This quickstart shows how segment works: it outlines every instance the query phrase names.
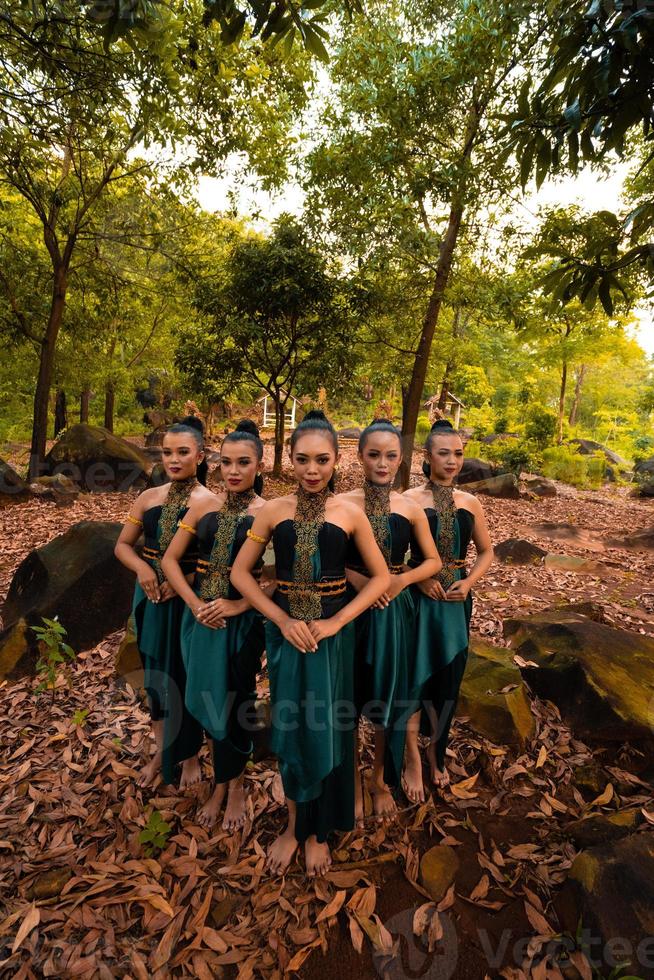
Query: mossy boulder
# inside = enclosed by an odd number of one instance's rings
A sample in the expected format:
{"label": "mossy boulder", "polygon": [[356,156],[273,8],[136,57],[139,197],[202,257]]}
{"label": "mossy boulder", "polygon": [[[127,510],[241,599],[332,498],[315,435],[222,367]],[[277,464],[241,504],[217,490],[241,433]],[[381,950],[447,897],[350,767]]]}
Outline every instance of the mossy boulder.
{"label": "mossy boulder", "polygon": [[514,652],[538,666],[521,667],[521,673],[534,693],[553,702],[574,730],[593,741],[651,740],[654,717],[654,639],[635,632],[620,630],[591,618],[573,606],[545,610],[530,617],[507,619],[504,624],[504,632]]}
{"label": "mossy boulder", "polygon": [[31,626],[42,625],[42,617],[58,618],[67,631],[67,641],[76,652],[91,648],[110,633],[120,628],[129,615],[134,581],[133,574],[116,560],[112,551],[121,528],[120,523],[84,521],[77,524],[42,547],[31,552],[18,567],[12,580],[3,609],[3,619],[7,626],[0,635],[0,680],[34,674],[38,652]]}
{"label": "mossy boulder", "polygon": [[52,500],[59,506],[69,506],[77,500],[80,490],[77,484],[62,474],[51,476],[37,477],[30,486],[31,493],[40,499]]}
{"label": "mossy boulder", "polygon": [[625,809],[609,813],[597,813],[568,823],[563,830],[564,834],[572,840],[578,848],[587,848],[612,842],[623,838],[634,832],[643,823],[643,817],[637,809]]}
{"label": "mossy boulder", "polygon": [[44,462],[43,475],[48,476],[63,474],[89,492],[116,490],[124,491],[133,486],[144,487],[153,463],[136,447],[102,427],[79,423],[69,428],[47,454]]}
{"label": "mossy boulder", "polygon": [[498,467],[488,461],[473,457],[470,457],[465,459],[461,470],[457,479],[457,484],[460,486],[464,484],[477,482],[492,478],[497,475]]}
{"label": "mossy boulder", "polygon": [[480,734],[497,744],[524,745],[535,733],[535,720],[531,711],[529,698],[519,670],[512,662],[512,652],[505,648],[495,647],[473,637],[459,698],[457,713],[468,717],[470,726]]}
{"label": "mossy boulder", "polygon": [[568,877],[554,903],[564,932],[579,937],[580,943],[586,946],[598,976],[615,975],[615,969],[620,963],[627,967],[626,973],[633,977],[650,978],[654,976],[654,834],[636,833],[614,843],[590,848],[577,855],[570,869]]}

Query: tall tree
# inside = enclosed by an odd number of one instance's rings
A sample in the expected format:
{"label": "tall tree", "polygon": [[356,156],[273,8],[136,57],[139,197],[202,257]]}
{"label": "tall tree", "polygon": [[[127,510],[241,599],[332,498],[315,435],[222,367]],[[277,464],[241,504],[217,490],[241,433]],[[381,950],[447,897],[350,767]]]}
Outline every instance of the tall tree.
{"label": "tall tree", "polygon": [[497,161],[498,114],[514,82],[514,73],[528,64],[542,26],[523,4],[485,2],[436,4],[429,0],[402,7],[389,0],[370,7],[367,18],[340,40],[331,72],[335,87],[321,120],[316,146],[308,160],[309,213],[319,214],[344,243],[349,252],[360,259],[391,252],[408,256],[430,273],[430,284],[402,411],[406,464],[403,482],[408,483],[408,465],[434,337],[460,240],[480,237],[473,219],[491,204],[500,202],[516,181],[509,167]]}

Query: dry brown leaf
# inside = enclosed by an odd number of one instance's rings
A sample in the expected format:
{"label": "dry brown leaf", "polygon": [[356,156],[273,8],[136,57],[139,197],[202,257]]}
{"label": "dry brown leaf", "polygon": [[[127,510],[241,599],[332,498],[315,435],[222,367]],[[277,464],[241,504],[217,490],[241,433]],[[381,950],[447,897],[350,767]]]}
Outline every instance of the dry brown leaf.
{"label": "dry brown leaf", "polygon": [[323,908],[315,920],[317,923],[336,915],[343,905],[346,897],[347,892],[344,890],[338,890],[328,905]]}
{"label": "dry brown leaf", "polygon": [[487,874],[484,874],[469,896],[470,900],[474,902],[480,899],[486,898],[490,885],[490,880]]}
{"label": "dry brown leaf", "polygon": [[603,792],[592,801],[589,805],[589,807],[598,806],[603,806],[607,804],[612,800],[614,793],[613,785],[608,782]]}
{"label": "dry brown leaf", "polygon": [[524,901],[524,907],[528,920],[539,936],[549,938],[555,935],[555,931],[542,914],[527,901]]}
{"label": "dry brown leaf", "polygon": [[37,927],[40,921],[40,911],[33,902],[25,915],[18,930],[12,946],[12,953],[15,953],[32,931],[33,929]]}

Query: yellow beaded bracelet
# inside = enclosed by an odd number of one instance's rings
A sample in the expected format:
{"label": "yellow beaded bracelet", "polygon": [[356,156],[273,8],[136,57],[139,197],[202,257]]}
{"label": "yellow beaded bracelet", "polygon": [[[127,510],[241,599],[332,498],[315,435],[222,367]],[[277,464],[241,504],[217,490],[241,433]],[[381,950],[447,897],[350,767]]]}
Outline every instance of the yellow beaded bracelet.
{"label": "yellow beaded bracelet", "polygon": [[255,534],[251,529],[247,529],[246,536],[257,543],[262,544],[267,544],[268,540],[264,537]]}
{"label": "yellow beaded bracelet", "polygon": [[140,527],[141,526],[143,526],[143,522],[140,520],[132,516],[133,515],[128,515],[126,519],[126,523],[128,522]]}
{"label": "yellow beaded bracelet", "polygon": [[178,521],[178,528],[184,530],[193,535],[196,535],[196,529],[190,525],[182,521]]}

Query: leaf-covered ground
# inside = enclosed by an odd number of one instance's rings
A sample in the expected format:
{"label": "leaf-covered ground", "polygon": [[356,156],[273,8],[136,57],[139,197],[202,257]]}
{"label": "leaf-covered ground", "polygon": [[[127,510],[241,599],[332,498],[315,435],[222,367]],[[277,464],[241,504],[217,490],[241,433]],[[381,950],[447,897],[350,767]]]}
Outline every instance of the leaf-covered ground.
{"label": "leaf-covered ground", "polygon": [[[365,827],[338,840],[333,869],[323,880],[307,881],[298,862],[284,880],[269,878],[263,865],[266,847],[283,822],[281,784],[270,759],[256,763],[248,773],[250,818],[243,833],[207,832],[196,823],[197,798],[171,789],[141,792],[134,782],[147,745],[148,719],[135,692],[115,685],[112,667],[119,634],[77,657],[70,689],[63,683],[54,696],[34,694],[31,680],[0,688],[0,975],[15,977],[279,977],[294,970],[306,978],[425,975],[462,978],[562,977],[559,967],[545,956],[548,940],[560,931],[552,901],[576,853],[563,831],[568,822],[586,813],[631,808],[644,812],[644,833],[654,820],[651,787],[639,778],[647,762],[634,750],[591,752],[562,722],[552,706],[533,701],[538,733],[524,753],[484,741],[459,720],[455,721],[450,762],[453,784],[441,797],[412,808],[400,796],[398,820],[382,827],[369,816]],[[588,557],[598,564],[583,574],[532,566],[495,565],[478,590],[474,628],[487,639],[500,643],[502,618],[562,601],[595,598],[618,626],[654,634],[654,552],[599,548],[598,540],[654,525],[654,506],[628,497],[624,489],[585,493],[563,488],[555,500],[484,501],[495,542],[520,535],[559,553]],[[15,567],[27,553],[81,519],[123,517],[131,495],[113,494],[81,498],[65,510],[39,501],[1,510],[0,594],[4,595]],[[437,907],[417,883],[419,855],[438,842],[453,846],[461,862],[454,885]],[[573,545],[538,537],[527,525],[545,521],[572,523],[588,533]],[[148,856],[138,837],[154,810],[170,825],[168,837]],[[340,484],[345,490],[357,476],[350,450]],[[579,977],[591,976],[582,951],[576,951],[572,961]],[[365,761],[370,762],[370,733],[362,728]],[[268,482],[268,494],[289,486]],[[598,786],[588,790],[589,767]]]}

